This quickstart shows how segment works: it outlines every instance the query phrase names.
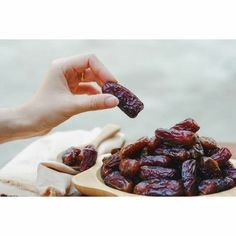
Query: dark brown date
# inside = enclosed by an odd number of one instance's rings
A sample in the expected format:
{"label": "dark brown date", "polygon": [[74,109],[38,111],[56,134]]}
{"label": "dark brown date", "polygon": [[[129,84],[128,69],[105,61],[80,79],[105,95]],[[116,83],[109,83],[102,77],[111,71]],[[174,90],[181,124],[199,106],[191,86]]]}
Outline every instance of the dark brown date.
{"label": "dark brown date", "polygon": [[112,168],[109,168],[104,165],[102,165],[101,170],[100,174],[101,172],[101,176],[103,179],[108,175],[114,171]]}
{"label": "dark brown date", "polygon": [[178,123],[171,128],[171,129],[182,130],[190,131],[196,133],[200,128],[200,127],[194,119],[190,118],[187,118],[189,119],[185,119],[184,121]]}
{"label": "dark brown date", "polygon": [[206,179],[221,177],[222,175],[222,173],[217,162],[210,157],[203,157],[200,164],[200,169],[203,177]]}
{"label": "dark brown date", "polygon": [[159,138],[158,140],[156,137],[152,137],[147,144],[147,153],[150,155],[154,154],[156,149],[158,148],[158,145],[159,147],[161,143]]}
{"label": "dark brown date", "polygon": [[223,166],[230,158],[232,155],[229,149],[227,148],[220,148],[220,150],[218,152],[211,156],[212,159],[216,161],[218,161],[216,162],[220,165],[218,166]]}
{"label": "dark brown date", "polygon": [[120,152],[121,158],[136,158],[140,156],[142,151],[144,147],[146,147],[149,141],[150,140],[146,137],[142,137],[144,138],[141,138],[134,143],[128,145],[123,147]]}
{"label": "dark brown date", "polygon": [[104,158],[103,161],[103,165],[108,168],[113,168],[118,167],[121,159],[120,156],[119,152],[116,152],[116,153],[110,156]]}
{"label": "dark brown date", "polygon": [[65,165],[72,166],[77,166],[75,165],[79,164],[78,157],[81,152],[82,151],[78,148],[72,147],[68,149],[62,154],[62,160]]}
{"label": "dark brown date", "polygon": [[198,187],[200,193],[203,194],[210,194],[219,192],[230,189],[230,188],[234,187],[234,180],[228,177],[224,177],[226,178],[210,179],[209,179],[201,181],[201,182]]}
{"label": "dark brown date", "polygon": [[114,148],[111,150],[111,154],[116,154],[114,153],[120,152],[121,148]]}
{"label": "dark brown date", "polygon": [[155,132],[156,137],[159,138],[165,142],[166,142],[177,145],[186,146],[192,146],[195,144],[196,144],[197,139],[195,134],[193,132],[184,130],[180,130],[170,129],[172,130],[164,129],[157,129]]}
{"label": "dark brown date", "polygon": [[133,185],[132,181],[128,178],[121,175],[119,171],[116,171],[111,173],[104,178],[104,183],[109,186],[114,188],[125,192],[130,192],[130,194],[133,190]]}
{"label": "dark brown date", "polygon": [[88,169],[93,166],[96,162],[97,158],[97,152],[95,147],[91,145],[88,145],[84,147],[82,151],[82,154],[79,167],[78,168],[79,171],[82,172]]}
{"label": "dark brown date", "polygon": [[204,156],[210,157],[218,152],[220,149],[219,147],[214,148],[216,149],[212,149],[204,150]]}
{"label": "dark brown date", "polygon": [[198,142],[190,149],[189,150],[190,154],[190,158],[192,158],[198,160],[203,156],[204,156],[204,150],[200,142],[198,144]]}
{"label": "dark brown date", "polygon": [[133,177],[138,174],[138,173],[140,169],[140,162],[134,159],[122,159],[120,162],[119,167],[120,173],[125,176],[129,177]]}
{"label": "dark brown date", "polygon": [[106,82],[103,86],[102,88],[102,92],[105,93],[111,94],[118,98],[119,102],[118,107],[126,114],[131,118],[135,118],[142,109],[143,111],[144,105],[138,97],[131,92],[131,91],[119,84],[111,82]]}
{"label": "dark brown date", "polygon": [[217,143],[213,138],[207,137],[201,137],[199,138],[201,143],[201,144],[205,151],[210,150],[217,148]]}
{"label": "dark brown date", "polygon": [[172,159],[179,161],[183,161],[187,160],[190,156],[190,152],[187,150],[186,149],[177,147],[178,148],[171,147],[173,148],[168,147],[168,148],[166,147],[164,148],[159,148],[155,150],[155,154],[158,155],[164,155],[169,156],[174,158]]}
{"label": "dark brown date", "polygon": [[178,177],[178,173],[177,170],[171,168],[167,168],[155,166],[141,166],[140,169],[140,178],[144,180],[157,178],[164,179],[176,179]]}
{"label": "dark brown date", "polygon": [[151,180],[143,181],[137,184],[134,189],[134,193],[136,194],[152,196],[180,196],[184,194],[184,192],[183,185],[181,181],[172,180],[158,179],[153,179]]}
{"label": "dark brown date", "polygon": [[198,193],[197,186],[197,171],[196,160],[185,160],[187,161],[183,162],[182,169],[182,180],[184,185],[185,195],[190,196],[198,195],[196,194]]}
{"label": "dark brown date", "polygon": [[170,157],[168,156],[159,155],[155,156],[146,156],[141,158],[140,163],[141,166],[156,166],[167,167],[171,167],[173,163],[173,159]]}
{"label": "dark brown date", "polygon": [[234,165],[229,161],[228,161],[225,163],[224,164],[222,167],[222,169],[234,169]]}
{"label": "dark brown date", "polygon": [[234,180],[236,185],[236,169],[235,168],[231,168],[229,169],[225,169],[224,172],[225,176],[226,176]]}

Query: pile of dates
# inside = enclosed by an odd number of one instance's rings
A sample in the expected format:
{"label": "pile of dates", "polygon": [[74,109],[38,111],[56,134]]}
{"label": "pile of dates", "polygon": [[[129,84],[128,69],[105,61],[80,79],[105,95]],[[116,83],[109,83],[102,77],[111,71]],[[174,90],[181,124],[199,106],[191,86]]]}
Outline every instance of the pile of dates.
{"label": "pile of dates", "polygon": [[236,170],[230,161],[231,155],[230,150],[224,147],[218,147],[216,141],[211,138],[198,136],[197,132],[200,128],[196,121],[190,118],[175,125],[169,129],[162,129],[160,128],[155,131],[155,136],[151,138],[144,137],[120,149],[116,149],[112,150],[111,155],[103,159],[103,164],[101,168],[101,175],[105,184],[111,187],[122,191],[141,195],[158,196],[190,196],[210,194],[219,192],[233,188],[236,184]]}
{"label": "pile of dates", "polygon": [[83,148],[82,149],[74,147],[72,147],[66,150],[62,155],[62,162],[66,165],[67,165],[80,172],[82,172],[90,168],[96,163],[97,157],[97,153],[96,148],[92,145],[88,145]]}

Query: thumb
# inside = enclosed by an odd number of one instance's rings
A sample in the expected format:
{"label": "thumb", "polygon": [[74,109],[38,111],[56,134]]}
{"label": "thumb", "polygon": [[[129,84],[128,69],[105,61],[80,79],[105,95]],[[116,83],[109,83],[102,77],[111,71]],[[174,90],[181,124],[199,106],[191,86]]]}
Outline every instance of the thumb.
{"label": "thumb", "polygon": [[112,108],[118,105],[119,104],[119,100],[114,96],[109,94],[97,94],[99,95],[80,96],[76,96],[77,98],[77,105],[78,113],[83,112],[97,110]]}

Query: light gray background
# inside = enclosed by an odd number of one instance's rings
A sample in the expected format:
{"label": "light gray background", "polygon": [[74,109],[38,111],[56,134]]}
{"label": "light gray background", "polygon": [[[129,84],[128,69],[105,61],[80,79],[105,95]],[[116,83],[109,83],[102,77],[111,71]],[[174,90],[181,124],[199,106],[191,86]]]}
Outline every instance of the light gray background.
{"label": "light gray background", "polygon": [[[123,85],[129,88],[142,99],[145,105],[144,111],[135,119],[130,119],[118,109],[87,113],[81,114],[69,120],[55,129],[56,130],[91,129],[97,126],[101,126],[109,122],[114,122],[120,124],[124,132],[128,135],[129,139],[134,139],[146,135],[152,136],[156,127],[168,127],[184,118],[191,117],[195,118],[201,126],[200,134],[211,136],[220,141],[236,141],[236,127],[235,123],[236,117],[235,103],[236,79],[236,41],[224,40],[205,41],[175,40],[157,40],[153,41],[147,40],[46,40],[18,40],[10,41],[0,41],[0,107],[16,106],[27,100],[36,90],[46,73],[51,61],[56,58],[78,54],[95,53]],[[0,167],[12,158],[21,150],[36,138],[27,140],[11,142],[0,145]]]}

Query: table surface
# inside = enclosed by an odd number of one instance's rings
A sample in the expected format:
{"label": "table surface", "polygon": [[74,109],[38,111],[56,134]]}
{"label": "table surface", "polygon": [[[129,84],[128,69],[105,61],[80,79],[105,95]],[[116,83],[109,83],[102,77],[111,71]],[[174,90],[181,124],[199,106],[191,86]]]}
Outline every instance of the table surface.
{"label": "table surface", "polygon": [[[37,194],[23,190],[19,190],[19,189],[13,186],[10,186],[7,184],[0,183],[0,194],[5,194],[13,196],[38,196]],[[219,145],[222,146],[224,146],[229,148],[231,150],[232,154],[232,158],[235,159],[236,159],[236,144],[234,143],[223,143]]]}

